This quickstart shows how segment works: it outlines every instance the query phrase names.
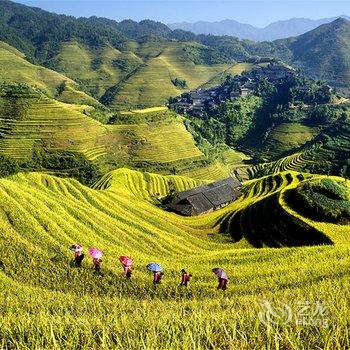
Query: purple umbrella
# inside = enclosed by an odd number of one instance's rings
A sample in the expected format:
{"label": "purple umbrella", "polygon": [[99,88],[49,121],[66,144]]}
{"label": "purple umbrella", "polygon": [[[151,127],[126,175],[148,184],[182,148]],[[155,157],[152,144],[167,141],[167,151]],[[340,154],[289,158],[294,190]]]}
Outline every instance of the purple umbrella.
{"label": "purple umbrella", "polygon": [[96,259],[100,259],[102,257],[103,253],[102,251],[96,248],[90,248],[89,250],[89,254],[92,258]]}
{"label": "purple umbrella", "polygon": [[214,268],[212,269],[213,273],[214,273],[220,278],[227,280],[228,280],[228,276],[225,271],[221,268]]}

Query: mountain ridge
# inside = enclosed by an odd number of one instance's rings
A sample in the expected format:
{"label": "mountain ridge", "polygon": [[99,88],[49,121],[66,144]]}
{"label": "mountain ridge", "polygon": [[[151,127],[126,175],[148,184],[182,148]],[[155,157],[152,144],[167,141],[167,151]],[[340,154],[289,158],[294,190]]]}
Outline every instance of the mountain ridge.
{"label": "mountain ridge", "polygon": [[173,30],[178,29],[190,31],[196,34],[228,35],[237,37],[240,39],[245,39],[257,41],[271,41],[295,36],[303,34],[323,24],[329,23],[340,17],[350,20],[350,16],[343,15],[333,17],[325,18],[315,20],[307,18],[292,18],[285,20],[280,20],[269,24],[264,27],[256,27],[250,24],[240,22],[233,19],[227,19],[220,21],[210,22],[204,21],[169,23],[168,27]]}
{"label": "mountain ridge", "polygon": [[282,39],[281,42],[285,43],[289,48],[293,55],[292,62],[299,66],[306,72],[319,78],[328,80],[330,83],[349,90],[350,74],[350,21],[343,18],[339,18],[330,23],[322,25],[313,30],[294,38]]}

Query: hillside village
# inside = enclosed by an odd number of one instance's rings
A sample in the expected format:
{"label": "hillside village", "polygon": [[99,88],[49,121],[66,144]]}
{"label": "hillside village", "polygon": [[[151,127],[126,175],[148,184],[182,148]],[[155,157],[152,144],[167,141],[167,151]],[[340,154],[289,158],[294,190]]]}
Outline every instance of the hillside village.
{"label": "hillside village", "polygon": [[[234,100],[241,97],[245,97],[254,91],[258,83],[264,80],[266,80],[274,84],[291,77],[297,75],[297,71],[291,67],[276,63],[269,63],[267,66],[263,66],[233,77],[227,77],[226,81],[220,85],[207,89],[200,88],[183,94],[171,100],[169,106],[172,109],[180,113],[202,118],[204,117],[208,109],[214,108],[222,102],[230,99]],[[306,85],[304,89],[309,89]]]}

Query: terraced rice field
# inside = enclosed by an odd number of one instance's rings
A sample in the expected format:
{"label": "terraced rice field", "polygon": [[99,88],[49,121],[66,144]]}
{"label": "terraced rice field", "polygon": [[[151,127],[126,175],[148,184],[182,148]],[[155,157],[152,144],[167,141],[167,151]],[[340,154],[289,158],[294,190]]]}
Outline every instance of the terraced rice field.
{"label": "terraced rice field", "polygon": [[100,138],[99,142],[106,146],[108,154],[123,154],[127,163],[137,167],[158,166],[166,168],[168,172],[171,167],[175,166],[179,172],[185,172],[189,167],[193,167],[193,163],[206,159],[204,155],[196,146],[195,142],[191,134],[185,128],[182,117],[174,115],[164,115],[164,120],[157,118],[153,121],[144,120],[143,116],[152,114],[154,112],[148,110],[142,111],[136,111],[137,124],[119,124],[106,126],[107,132]]}
{"label": "terraced rice field", "polygon": [[208,88],[213,86],[220,85],[226,79],[227,75],[238,75],[243,73],[243,72],[252,70],[255,66],[255,65],[248,63],[236,63],[228,68],[222,72],[219,73],[213,77],[207,82],[200,87],[204,88]]}
{"label": "terraced rice field", "polygon": [[112,47],[107,46],[94,50],[74,41],[64,43],[61,45],[59,54],[55,56],[52,60],[56,70],[83,84],[92,95],[99,99],[105,93],[107,89],[115,85],[127,76],[129,72],[122,69],[117,64],[122,60],[125,62],[132,62],[137,66],[143,63],[141,59],[131,52],[122,52]]}
{"label": "terraced rice field", "polygon": [[207,166],[199,167],[197,167],[193,169],[185,170],[183,173],[184,176],[186,176],[197,179],[211,180],[220,179],[227,177],[230,175],[230,168],[224,165],[217,161]]}
{"label": "terraced rice field", "polygon": [[132,113],[141,114],[150,113],[166,111],[167,109],[167,107],[161,106],[159,107],[153,107],[142,109],[133,110],[131,111]]}
{"label": "terraced rice field", "polygon": [[64,149],[86,153],[92,160],[96,154],[94,150],[101,151],[101,148],[96,148],[97,136],[103,132],[104,128],[101,124],[81,113],[80,109],[73,105],[62,103],[42,96],[39,97],[19,99],[17,103],[17,108],[22,108],[22,115],[14,117],[16,105],[5,99],[0,109],[0,145],[1,153],[9,155],[15,158],[21,158],[30,157],[34,147],[43,147],[51,149]]}
{"label": "terraced rice field", "polygon": [[[214,84],[228,74],[240,74],[243,70],[252,68],[250,64],[239,64],[235,65],[225,64],[207,65],[193,63],[191,59],[185,56],[186,50],[199,50],[206,47],[196,43],[150,43],[140,44],[132,43],[129,51],[121,52],[114,48],[108,47],[92,50],[74,41],[62,43],[58,54],[50,61],[56,70],[82,84],[89,93],[97,99],[102,98],[112,109],[123,110],[139,107],[151,107],[164,104],[170,96],[176,96],[186,91],[197,87],[209,81]],[[186,80],[187,89],[179,89],[171,81],[176,78]]]}
{"label": "terraced rice field", "polygon": [[293,171],[302,170],[308,163],[312,163],[306,157],[306,153],[299,152],[288,156],[284,157],[276,161],[264,163],[261,163],[249,168],[249,167],[245,168],[249,177],[250,178],[254,178],[268,174],[277,174],[282,171],[295,170]]}
{"label": "terraced rice field", "polygon": [[[205,216],[186,218],[161,210],[157,198],[168,193],[170,184],[181,190],[200,184],[200,182],[177,176],[163,176],[120,169],[105,175],[92,189],[83,186],[75,180],[61,179],[39,173],[23,174],[0,180],[0,254],[1,258],[0,279],[2,285],[0,302],[1,310],[0,344],[2,348],[39,349],[206,349],[319,348],[341,350],[349,347],[348,309],[349,291],[345,286],[349,283],[350,250],[347,226],[322,224],[307,220],[299,213],[292,213],[283,199],[283,193],[311,175],[287,172],[247,182],[243,189],[244,195],[237,201],[225,208]],[[327,303],[329,327],[299,326],[294,322],[273,326],[267,326],[259,322],[258,313],[262,311],[259,301],[263,299],[278,302],[287,302],[296,314],[299,301],[323,301]],[[281,215],[290,215],[298,229],[305,233],[304,225],[311,225],[332,240],[334,245],[276,249],[270,248],[256,249],[256,241],[262,238],[268,247],[267,234],[276,239],[276,231],[280,223],[277,219]],[[81,242],[85,247],[96,246],[105,251],[102,265],[103,279],[93,274],[87,257],[80,270],[69,265],[71,256],[68,246],[74,242]],[[164,265],[165,275],[162,285],[154,288],[143,266],[154,259]],[[210,269],[218,265],[226,269],[231,278],[228,291],[221,293],[215,290],[216,281]],[[132,283],[123,279],[117,256],[127,254],[134,257],[136,266]],[[188,289],[178,288],[179,271],[185,267],[194,275]],[[240,226],[233,223],[241,215],[247,216]],[[276,220],[256,220],[257,213]],[[237,230],[242,233],[242,238],[237,240]]]}
{"label": "terraced rice field", "polygon": [[302,124],[298,123],[283,123],[276,126],[270,133],[266,141],[263,145],[262,149],[262,153],[268,157],[266,158],[273,158],[287,152],[297,149],[313,139],[319,132],[319,128],[312,126]]}

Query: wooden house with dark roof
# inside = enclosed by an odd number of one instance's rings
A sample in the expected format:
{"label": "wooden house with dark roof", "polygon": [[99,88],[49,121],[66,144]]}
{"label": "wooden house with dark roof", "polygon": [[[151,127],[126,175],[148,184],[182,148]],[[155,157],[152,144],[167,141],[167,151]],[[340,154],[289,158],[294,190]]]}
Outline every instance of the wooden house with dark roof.
{"label": "wooden house with dark roof", "polygon": [[186,216],[193,216],[208,213],[221,208],[236,200],[241,194],[240,190],[242,186],[242,183],[231,177],[209,184],[198,187],[182,192],[176,194],[172,197],[167,199],[165,206],[167,209]]}

